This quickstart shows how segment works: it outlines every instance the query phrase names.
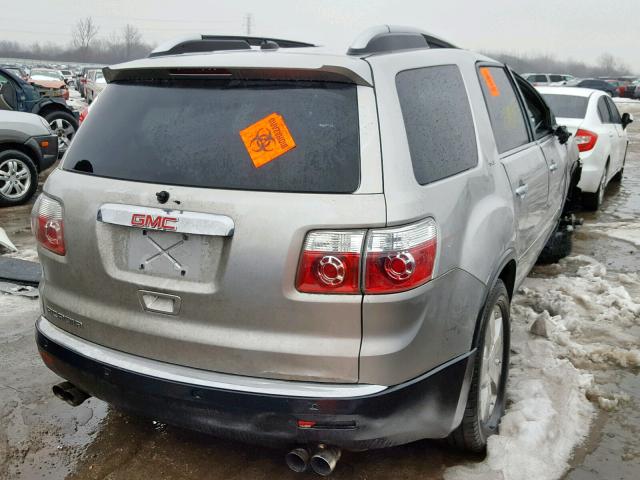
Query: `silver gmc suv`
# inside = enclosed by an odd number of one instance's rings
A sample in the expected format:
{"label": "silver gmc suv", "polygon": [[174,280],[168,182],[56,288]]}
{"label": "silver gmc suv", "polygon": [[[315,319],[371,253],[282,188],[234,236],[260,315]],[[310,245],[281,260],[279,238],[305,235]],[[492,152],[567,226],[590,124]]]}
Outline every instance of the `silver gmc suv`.
{"label": "silver gmc suv", "polygon": [[425,438],[450,438],[455,445],[480,452],[503,414],[509,355],[509,300],[545,248],[547,260],[559,258],[570,250],[569,219],[564,213],[568,193],[579,177],[578,150],[532,86],[501,64],[411,28],[382,26],[365,31],[344,55],[334,55],[307,43],[250,37],[203,36],[161,46],[147,58],[103,69],[108,85],[93,106],[59,168],[49,178],[32,216],[44,276],[41,283],[42,315],[37,321],[37,341],[45,365],[68,381],[54,387],[54,394],[75,406],[92,395],[124,410],[216,435],[291,446],[286,462],[295,470],[330,474],[343,449],[362,450],[402,444]]}

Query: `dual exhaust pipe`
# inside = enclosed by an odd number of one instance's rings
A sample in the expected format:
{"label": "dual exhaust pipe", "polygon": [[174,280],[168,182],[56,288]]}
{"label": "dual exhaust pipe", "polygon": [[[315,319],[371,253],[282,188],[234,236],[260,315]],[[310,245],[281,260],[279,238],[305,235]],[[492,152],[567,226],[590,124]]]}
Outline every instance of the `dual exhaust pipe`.
{"label": "dual exhaust pipe", "polygon": [[[300,473],[307,471],[309,467],[317,474],[323,476],[328,476],[333,472],[341,456],[341,449],[323,444],[320,444],[312,451],[304,447],[299,447],[292,450],[286,454],[285,459],[287,465],[292,471]],[[91,396],[78,388],[70,382],[62,382],[52,387],[52,391],[55,396],[70,405],[75,407],[80,405]]]}
{"label": "dual exhaust pipe", "polygon": [[287,465],[292,471],[299,473],[305,472],[310,467],[317,474],[324,476],[330,475],[334,470],[341,456],[341,450],[336,447],[331,447],[320,443],[315,449],[312,454],[307,448],[301,447],[296,448],[290,451],[285,457]]}
{"label": "dual exhaust pipe", "polygon": [[64,401],[68,404],[74,407],[81,405],[84,401],[90,397],[87,393],[77,388],[76,386],[69,382],[63,382],[53,386],[52,389],[53,394],[58,398]]}

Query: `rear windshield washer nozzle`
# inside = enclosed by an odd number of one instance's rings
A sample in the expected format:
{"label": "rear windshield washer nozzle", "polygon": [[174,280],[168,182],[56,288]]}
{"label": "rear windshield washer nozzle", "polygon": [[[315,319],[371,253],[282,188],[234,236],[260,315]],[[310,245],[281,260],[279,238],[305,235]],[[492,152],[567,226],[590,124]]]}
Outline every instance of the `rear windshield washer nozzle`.
{"label": "rear windshield washer nozzle", "polygon": [[167,191],[164,190],[156,193],[157,201],[161,204],[165,204],[169,199],[170,195]]}

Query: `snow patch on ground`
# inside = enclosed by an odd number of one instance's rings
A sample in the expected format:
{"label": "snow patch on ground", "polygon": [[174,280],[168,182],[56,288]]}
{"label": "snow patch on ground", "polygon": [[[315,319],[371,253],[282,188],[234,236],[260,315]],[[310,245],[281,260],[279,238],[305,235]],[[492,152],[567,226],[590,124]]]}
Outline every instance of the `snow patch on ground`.
{"label": "snow patch on ground", "polygon": [[612,222],[610,223],[596,223],[587,225],[591,232],[631,243],[640,248],[640,231],[637,222]]}
{"label": "snow patch on ground", "polygon": [[39,263],[39,260],[37,250],[32,248],[25,248],[16,252],[3,254],[5,257],[16,258],[20,259]]}
{"label": "snow patch on ground", "polygon": [[559,478],[565,471],[573,450],[588,434],[590,422],[597,408],[611,410],[630,398],[615,392],[603,392],[593,381],[593,370],[617,367],[640,368],[640,304],[635,302],[631,293],[640,291],[640,280],[637,274],[608,275],[604,265],[587,256],[575,256],[563,260],[558,268],[564,271],[576,271],[575,275],[562,273],[552,278],[528,278],[515,296],[512,306],[512,355],[507,408],[500,427],[500,434],[489,439],[486,459],[480,463],[450,468],[445,473],[445,480],[531,480]]}

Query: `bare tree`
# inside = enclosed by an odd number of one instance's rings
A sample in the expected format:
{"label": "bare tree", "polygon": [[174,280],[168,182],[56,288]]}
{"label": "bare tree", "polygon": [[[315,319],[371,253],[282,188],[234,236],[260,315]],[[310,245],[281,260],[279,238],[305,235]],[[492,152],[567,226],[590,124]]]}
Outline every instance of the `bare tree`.
{"label": "bare tree", "polygon": [[72,41],[75,48],[82,51],[85,57],[92,42],[98,33],[99,29],[91,17],[87,17],[79,20],[76,24],[72,33]]}
{"label": "bare tree", "polygon": [[125,52],[125,57],[127,60],[132,58],[133,54],[139,49],[142,44],[142,37],[138,28],[130,24],[126,24],[122,31],[122,35]]}

